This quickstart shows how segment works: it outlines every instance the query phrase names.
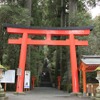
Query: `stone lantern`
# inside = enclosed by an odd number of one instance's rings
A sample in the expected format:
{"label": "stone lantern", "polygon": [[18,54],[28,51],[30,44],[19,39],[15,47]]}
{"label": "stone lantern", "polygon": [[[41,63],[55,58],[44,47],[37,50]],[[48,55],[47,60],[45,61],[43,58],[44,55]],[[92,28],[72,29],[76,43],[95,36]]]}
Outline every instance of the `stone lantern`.
{"label": "stone lantern", "polygon": [[7,100],[7,97],[5,95],[4,89],[3,89],[1,84],[1,80],[3,77],[3,72],[7,69],[1,65],[0,66],[0,100],[5,100],[6,99]]}
{"label": "stone lantern", "polygon": [[97,75],[96,79],[99,81],[99,85],[96,89],[96,91],[95,100],[100,100],[100,66],[98,66],[95,71],[97,71]]}

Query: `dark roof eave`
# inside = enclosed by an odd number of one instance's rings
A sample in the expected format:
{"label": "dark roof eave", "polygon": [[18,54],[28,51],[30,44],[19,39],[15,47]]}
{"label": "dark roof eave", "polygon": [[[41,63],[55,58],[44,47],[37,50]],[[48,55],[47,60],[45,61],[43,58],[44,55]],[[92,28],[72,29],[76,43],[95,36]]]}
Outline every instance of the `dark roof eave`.
{"label": "dark roof eave", "polygon": [[36,27],[28,26],[18,25],[5,23],[1,26],[3,26],[3,28],[11,27],[14,28],[18,28],[31,29],[40,29],[53,30],[85,30],[89,29],[91,32],[93,28],[93,26],[89,26],[75,27]]}

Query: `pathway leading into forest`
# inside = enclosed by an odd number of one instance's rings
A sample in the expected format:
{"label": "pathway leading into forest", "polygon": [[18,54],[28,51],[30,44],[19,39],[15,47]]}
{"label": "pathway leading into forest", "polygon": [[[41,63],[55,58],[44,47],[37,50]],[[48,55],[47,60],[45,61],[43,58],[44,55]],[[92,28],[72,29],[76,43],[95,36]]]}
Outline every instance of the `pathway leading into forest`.
{"label": "pathway leading into forest", "polygon": [[11,92],[7,92],[6,95],[8,96],[9,100],[93,100],[91,98],[85,97],[70,96],[70,94],[68,94],[65,92],[58,90],[54,88],[40,87],[36,87],[35,89],[31,91],[25,92],[25,95],[16,95]]}

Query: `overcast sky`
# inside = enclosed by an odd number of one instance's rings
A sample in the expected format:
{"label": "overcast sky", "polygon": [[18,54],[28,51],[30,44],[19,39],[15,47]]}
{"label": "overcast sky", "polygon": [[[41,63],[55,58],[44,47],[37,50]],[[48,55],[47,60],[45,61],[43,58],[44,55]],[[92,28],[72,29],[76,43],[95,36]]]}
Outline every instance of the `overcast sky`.
{"label": "overcast sky", "polygon": [[90,10],[91,13],[93,18],[94,18],[99,15],[100,15],[100,6],[96,6],[95,8],[91,9]]}

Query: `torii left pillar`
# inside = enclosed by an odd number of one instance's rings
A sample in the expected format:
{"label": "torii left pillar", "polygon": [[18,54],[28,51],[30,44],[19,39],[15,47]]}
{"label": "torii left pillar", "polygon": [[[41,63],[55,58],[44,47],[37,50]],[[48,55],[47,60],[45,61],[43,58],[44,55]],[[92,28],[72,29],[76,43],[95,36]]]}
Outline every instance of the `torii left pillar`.
{"label": "torii left pillar", "polygon": [[21,43],[22,41],[21,46],[21,48],[19,62],[19,67],[21,70],[21,75],[19,75],[17,80],[18,82],[17,83],[16,92],[22,93],[23,92],[23,88],[24,76],[25,68],[26,60],[27,48],[27,44],[28,34],[26,33],[24,33],[22,39]]}

